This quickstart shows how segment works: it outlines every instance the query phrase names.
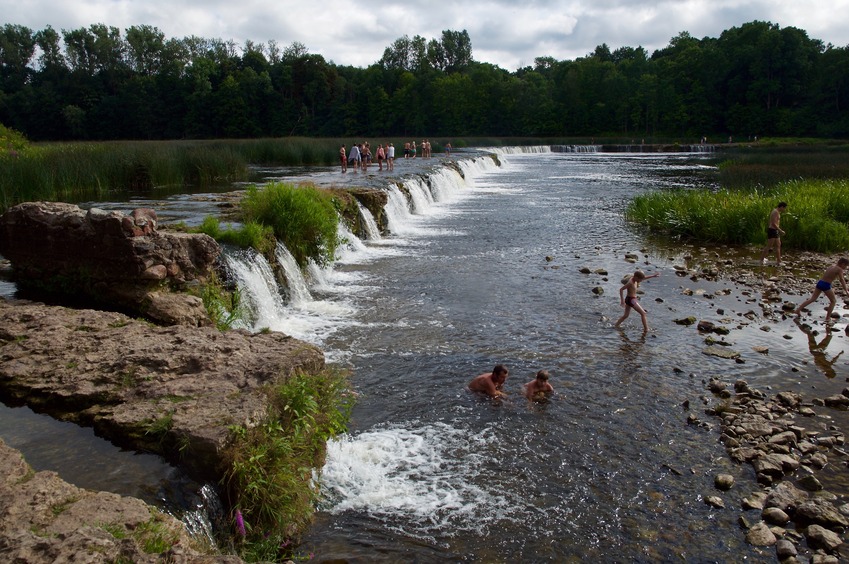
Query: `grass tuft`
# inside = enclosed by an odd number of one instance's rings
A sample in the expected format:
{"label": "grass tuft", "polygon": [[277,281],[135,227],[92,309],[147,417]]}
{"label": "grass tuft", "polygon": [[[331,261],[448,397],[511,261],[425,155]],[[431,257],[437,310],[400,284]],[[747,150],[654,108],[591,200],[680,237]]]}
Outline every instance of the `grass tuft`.
{"label": "grass tuft", "polygon": [[263,422],[253,427],[233,426],[231,445],[228,450],[229,468],[225,478],[225,484],[239,529],[244,528],[245,537],[237,536],[241,556],[250,561],[275,561],[291,555],[292,539],[297,537],[311,520],[318,491],[312,480],[313,468],[323,465],[327,439],[345,432],[353,401],[346,373],[329,368],[316,375],[296,374],[269,390],[270,407]]}

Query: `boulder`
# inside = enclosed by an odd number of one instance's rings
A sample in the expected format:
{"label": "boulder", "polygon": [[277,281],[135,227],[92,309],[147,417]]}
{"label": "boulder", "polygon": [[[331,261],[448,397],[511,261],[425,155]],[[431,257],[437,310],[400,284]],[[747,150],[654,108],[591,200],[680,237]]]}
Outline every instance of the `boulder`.
{"label": "boulder", "polygon": [[277,332],[251,333],[240,330],[221,332],[212,327],[158,326],[138,321],[119,313],[73,309],[30,302],[0,300],[0,396],[8,403],[22,403],[60,419],[93,427],[98,434],[123,447],[158,453],[186,468],[189,473],[202,480],[219,479],[223,470],[223,452],[229,440],[228,425],[250,426],[263,417],[267,409],[266,386],[281,382],[294,372],[317,373],[324,368],[324,354],[314,346]]}
{"label": "boulder", "polygon": [[[150,292],[174,291],[181,292],[191,285],[206,283],[214,273],[221,250],[215,240],[204,234],[157,232],[155,211],[146,209],[136,209],[129,215],[116,211],[109,212],[95,208],[86,211],[75,205],[57,202],[28,202],[10,208],[0,218],[0,253],[11,262],[13,278],[21,289],[96,304],[101,307],[145,316],[157,322],[172,323],[175,318],[192,325],[212,324],[207,315],[172,313],[161,307],[150,307]],[[183,309],[194,301],[174,299],[172,303]]]}
{"label": "boulder", "polygon": [[[48,563],[59,562],[132,562],[143,563],[170,562],[224,563],[235,564],[242,562],[237,556],[211,555],[209,547],[197,547],[180,521],[145,504],[141,500],[112,493],[91,491],[76,487],[62,480],[55,472],[47,471],[36,472],[26,463],[21,454],[0,440],[0,549],[6,562]],[[151,544],[145,543],[145,531],[149,531],[168,547],[163,553],[149,553]]]}

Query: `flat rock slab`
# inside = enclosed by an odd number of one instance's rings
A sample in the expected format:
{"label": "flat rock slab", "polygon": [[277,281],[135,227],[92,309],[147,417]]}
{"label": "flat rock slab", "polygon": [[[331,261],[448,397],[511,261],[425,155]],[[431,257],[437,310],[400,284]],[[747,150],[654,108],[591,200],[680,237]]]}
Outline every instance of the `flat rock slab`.
{"label": "flat rock slab", "polygon": [[[137,563],[178,562],[239,564],[243,561],[235,556],[205,554],[196,548],[181,522],[148,506],[138,499],[105,492],[96,492],[79,488],[64,481],[55,472],[47,471],[36,472],[26,463],[21,454],[0,440],[0,544],[4,562],[50,563],[59,562],[117,562],[124,561]],[[152,524],[169,547],[163,554],[146,553],[142,544],[132,534]]]}
{"label": "flat rock slab", "polygon": [[740,357],[741,353],[729,349],[725,347],[715,345],[711,345],[702,350],[703,354],[729,359],[736,359]]}
{"label": "flat rock slab", "polygon": [[158,327],[117,313],[49,306],[42,303],[0,300],[0,399],[10,404],[24,404],[63,420],[93,426],[97,433],[126,448],[159,453],[178,464],[199,479],[219,479],[224,469],[220,457],[228,439],[228,425],[250,426],[264,417],[267,405],[265,386],[281,382],[295,372],[315,373],[324,368],[324,352],[312,345],[277,332],[253,334],[240,330],[222,332],[210,327]]}

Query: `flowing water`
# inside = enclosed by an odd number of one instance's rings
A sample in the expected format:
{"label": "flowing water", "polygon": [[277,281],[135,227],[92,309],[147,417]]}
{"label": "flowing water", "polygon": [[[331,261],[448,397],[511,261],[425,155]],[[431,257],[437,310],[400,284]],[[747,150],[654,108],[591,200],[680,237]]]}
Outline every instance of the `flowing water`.
{"label": "flowing water", "polygon": [[[326,558],[360,562],[531,561],[738,561],[763,557],[743,541],[737,522],[741,498],[757,488],[750,468],[730,463],[714,428],[686,425],[685,399],[700,418],[706,378],[745,379],[755,387],[840,389],[847,362],[838,356],[848,348],[840,326],[821,349],[789,320],[775,323],[761,312],[757,296],[744,294],[725,281],[713,282],[677,277],[673,266],[692,263],[715,249],[661,246],[623,222],[623,210],[633,195],[655,188],[710,185],[710,169],[699,156],[499,151],[499,164],[485,156],[459,160],[462,176],[448,166],[388,187],[387,213],[390,233],[380,236],[366,209],[361,210],[370,235],[364,242],[343,228],[340,234],[347,242],[330,270],[312,264],[305,275],[295,269],[285,248],[278,248],[278,265],[287,272],[287,290],[281,291],[265,257],[229,250],[225,261],[251,312],[246,328],[279,330],[323,347],[328,361],[349,367],[358,397],[349,434],[329,444],[326,466],[319,472],[324,500],[300,550]],[[644,283],[642,300],[654,330],[645,336],[635,314],[618,331],[611,326],[620,314],[618,291],[623,276],[638,267],[661,276]],[[743,364],[703,355],[704,341],[694,328],[681,328],[672,320],[691,315],[731,326],[734,348],[742,353]],[[489,400],[466,391],[468,380],[499,363],[508,365],[507,400]],[[215,205],[182,196],[156,205],[157,213],[195,223]],[[550,371],[556,394],[547,402],[530,404],[519,390],[542,367]],[[739,485],[723,495],[728,509],[719,511],[704,504],[704,496],[717,494],[712,479],[719,471],[734,474]],[[754,260],[757,249],[719,249],[735,260]],[[770,347],[767,356],[751,349],[756,345]],[[626,252],[638,256],[637,265],[626,260]],[[754,310],[754,322],[741,316]]]}

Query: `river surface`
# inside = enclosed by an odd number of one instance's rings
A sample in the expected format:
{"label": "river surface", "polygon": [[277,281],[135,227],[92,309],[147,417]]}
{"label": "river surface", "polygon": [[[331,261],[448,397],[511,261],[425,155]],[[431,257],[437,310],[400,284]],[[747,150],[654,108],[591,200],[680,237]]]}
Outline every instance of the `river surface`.
{"label": "river surface", "polygon": [[[703,400],[712,403],[704,384],[711,376],[746,380],[755,388],[800,390],[825,397],[846,387],[845,318],[832,332],[809,336],[791,321],[764,312],[757,294],[726,281],[711,282],[676,276],[675,265],[693,267],[701,257],[721,254],[733,261],[755,261],[759,249],[661,245],[623,220],[623,209],[634,195],[656,188],[710,186],[712,170],[704,159],[688,154],[523,153],[499,151],[500,167],[479,158],[459,175],[432,175],[428,182],[405,181],[413,200],[399,203],[396,189],[387,208],[392,234],[361,241],[353,237],[331,270],[312,269],[305,295],[284,304],[266,291],[252,259],[233,255],[228,260],[248,299],[254,300],[251,329],[270,327],[322,346],[329,361],[349,367],[358,397],[348,435],[329,444],[327,462],[320,474],[323,496],[315,524],[299,549],[325,560],[371,562],[758,561],[775,557],[748,546],[738,525],[740,500],[758,488],[750,467],[732,464],[718,440],[717,423],[703,413]],[[194,224],[217,209],[212,201],[185,195],[161,201],[97,204],[110,210],[152,206],[162,218]],[[617,330],[620,279],[638,267],[661,275],[641,284],[652,331],[645,336],[636,313]],[[704,355],[704,336],[673,321],[690,315],[732,328],[728,339],[744,363]],[[468,380],[500,363],[508,366],[507,399],[489,400],[466,390]],[[546,368],[557,393],[545,403],[530,403],[521,396],[521,385]],[[356,185],[357,177],[322,168],[310,180]],[[715,474],[734,474],[738,485],[722,495],[713,486]],[[843,470],[820,478],[834,490],[849,493]],[[150,472],[167,478],[169,470],[131,464],[142,484]],[[721,495],[728,509],[714,509],[703,502],[707,495]],[[9,408],[0,409],[0,437],[9,434]],[[292,170],[263,170],[263,178],[298,177]],[[845,427],[845,415],[823,412],[823,421]],[[686,425],[691,411],[713,427]],[[767,266],[763,279],[782,274]],[[768,355],[752,350],[754,346],[769,347]]]}

